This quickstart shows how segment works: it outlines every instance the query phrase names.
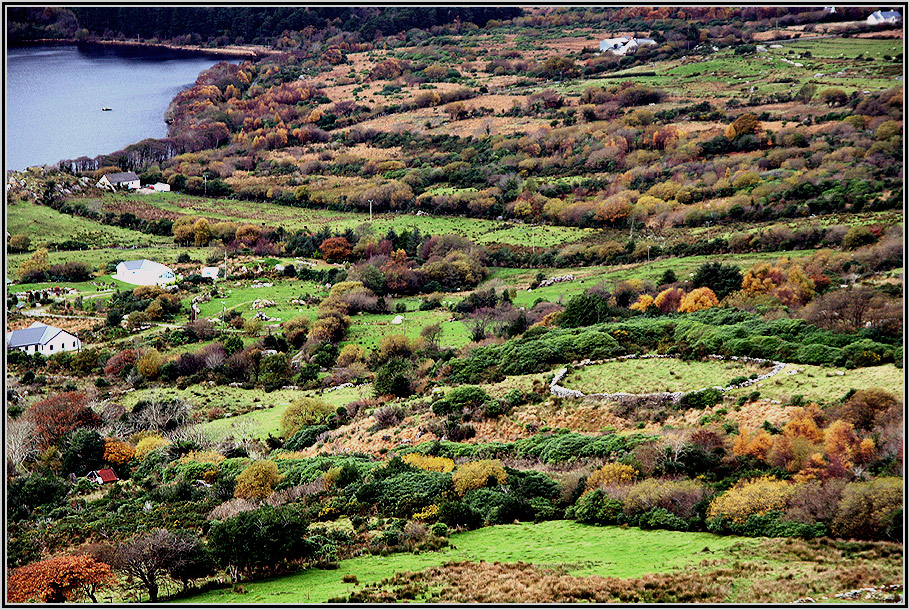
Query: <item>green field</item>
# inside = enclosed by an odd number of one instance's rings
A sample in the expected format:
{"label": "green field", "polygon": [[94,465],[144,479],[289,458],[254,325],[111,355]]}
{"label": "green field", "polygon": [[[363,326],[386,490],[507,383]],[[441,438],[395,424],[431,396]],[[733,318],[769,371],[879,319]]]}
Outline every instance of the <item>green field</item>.
{"label": "green field", "polygon": [[[729,395],[735,398],[757,391],[761,392],[761,398],[789,402],[793,397],[801,395],[806,402],[830,403],[842,399],[850,389],[860,390],[875,387],[881,388],[897,396],[902,396],[904,389],[904,371],[890,364],[880,366],[851,369],[814,366],[798,364],[790,366],[780,374],[749,387],[730,391]],[[797,370],[796,374],[787,374],[793,370]]]}
{"label": "green field", "polygon": [[666,573],[695,566],[705,557],[704,548],[714,552],[725,550],[736,544],[754,545],[758,541],[734,536],[721,536],[705,533],[690,533],[590,526],[567,521],[550,521],[537,524],[500,525],[452,535],[450,541],[453,547],[436,552],[416,554],[395,554],[387,556],[365,556],[341,561],[338,570],[307,569],[294,575],[242,584],[247,593],[238,596],[229,589],[221,589],[178,600],[182,603],[222,604],[227,603],[317,603],[351,592],[355,586],[341,582],[342,575],[354,574],[362,585],[393,576],[396,572],[421,570],[453,561],[528,562],[543,566],[560,566],[569,568],[569,573],[576,576],[596,575],[631,578],[651,573]]}
{"label": "green field", "polygon": [[21,201],[13,205],[7,205],[7,230],[11,235],[22,234],[27,235],[31,240],[33,248],[39,247],[47,240],[64,241],[69,239],[86,243],[92,247],[117,244],[128,246],[139,244],[160,244],[172,242],[171,237],[150,235],[129,229],[104,225],[89,219],[61,213],[49,207],[26,201]]}
{"label": "green field", "polygon": [[586,394],[623,392],[635,394],[662,392],[688,391],[715,386],[727,386],[734,377],[765,373],[767,368],[735,361],[719,361],[715,360],[693,361],[654,358],[650,359],[633,359],[589,366],[571,371],[561,383],[565,387],[578,390]]}
{"label": "green field", "polygon": [[[240,224],[256,219],[269,225],[282,227],[291,232],[306,228],[316,231],[325,225],[336,231],[355,228],[369,221],[369,213],[345,212],[284,206],[262,202],[221,199],[207,199],[175,193],[160,193],[152,195],[131,195],[125,194],[105,195],[105,202],[109,199],[120,204],[132,202],[186,215],[198,215],[213,220],[229,220]],[[417,227],[421,232],[435,235],[448,234],[462,235],[482,244],[497,243],[520,245],[533,245],[528,226],[490,220],[447,216],[418,215],[409,213],[376,213],[372,224],[374,234],[381,236],[393,229],[399,233]],[[536,246],[549,247],[577,241],[598,234],[594,229],[543,225],[534,230],[533,241]]]}

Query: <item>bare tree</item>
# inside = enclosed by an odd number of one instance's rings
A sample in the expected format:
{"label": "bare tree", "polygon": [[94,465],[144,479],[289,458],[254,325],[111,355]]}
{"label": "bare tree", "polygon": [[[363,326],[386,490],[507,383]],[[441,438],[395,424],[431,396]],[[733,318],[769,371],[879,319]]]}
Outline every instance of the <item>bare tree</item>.
{"label": "bare tree", "polygon": [[160,589],[172,566],[184,555],[188,552],[191,542],[187,539],[179,537],[164,529],[156,529],[146,535],[134,538],[116,548],[112,558],[112,566],[139,582],[139,586],[147,591],[151,603],[157,603]]}
{"label": "bare tree", "polygon": [[36,426],[34,422],[21,418],[13,420],[7,417],[6,428],[6,453],[8,461],[18,468],[26,461],[38,455],[38,439],[35,433]]}

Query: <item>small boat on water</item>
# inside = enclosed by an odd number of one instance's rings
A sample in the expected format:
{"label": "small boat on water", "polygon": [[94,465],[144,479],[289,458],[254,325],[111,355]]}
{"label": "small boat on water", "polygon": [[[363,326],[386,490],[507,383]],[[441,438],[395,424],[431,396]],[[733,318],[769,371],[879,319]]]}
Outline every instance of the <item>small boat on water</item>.
{"label": "small boat on water", "polygon": [[111,111],[112,109],[113,108],[106,107],[102,107],[102,111]]}

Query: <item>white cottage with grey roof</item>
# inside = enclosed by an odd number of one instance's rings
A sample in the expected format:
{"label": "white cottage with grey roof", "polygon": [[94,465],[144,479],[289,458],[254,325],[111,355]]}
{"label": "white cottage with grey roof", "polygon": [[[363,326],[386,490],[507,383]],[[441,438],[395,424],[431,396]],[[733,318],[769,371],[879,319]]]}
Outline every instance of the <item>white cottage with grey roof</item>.
{"label": "white cottage with grey roof", "polygon": [[893,24],[899,23],[902,19],[901,13],[892,10],[884,11],[878,10],[867,17],[867,23],[870,25]]}
{"label": "white cottage with grey roof", "polygon": [[113,277],[118,280],[127,283],[137,285],[163,285],[171,283],[175,280],[175,272],[168,267],[160,263],[146,259],[126,261],[121,262],[117,265],[116,272]]}
{"label": "white cottage with grey roof", "polygon": [[64,351],[75,351],[81,349],[81,341],[74,335],[62,329],[36,322],[26,329],[15,330],[7,333],[7,350],[18,349],[30,354],[39,353],[47,355]]}
{"label": "white cottage with grey roof", "polygon": [[119,173],[104,174],[97,184],[98,187],[112,189],[120,188],[133,189],[140,189],[140,177],[134,172],[121,172]]}

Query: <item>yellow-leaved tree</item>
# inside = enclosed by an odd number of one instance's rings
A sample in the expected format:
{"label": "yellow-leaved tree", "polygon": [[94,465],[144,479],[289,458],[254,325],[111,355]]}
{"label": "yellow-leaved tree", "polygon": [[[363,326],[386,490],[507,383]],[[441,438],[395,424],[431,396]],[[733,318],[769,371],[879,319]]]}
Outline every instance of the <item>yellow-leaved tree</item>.
{"label": "yellow-leaved tree", "polygon": [[682,298],[677,312],[684,313],[697,311],[717,306],[719,302],[714,291],[706,287],[702,287],[694,289]]}
{"label": "yellow-leaved tree", "polygon": [[237,476],[234,493],[235,498],[263,500],[269,496],[281,479],[276,463],[270,460],[263,460],[251,463],[241,474]]}
{"label": "yellow-leaved tree", "polygon": [[759,478],[739,481],[731,488],[711,501],[706,515],[709,520],[720,517],[730,519],[735,523],[742,524],[752,515],[763,515],[776,510],[784,510],[793,491],[792,485],[772,477],[764,476]]}
{"label": "yellow-leaved tree", "polygon": [[501,460],[479,460],[462,464],[452,477],[455,488],[459,495],[464,496],[468,491],[485,487],[491,484],[504,484],[508,478]]}

